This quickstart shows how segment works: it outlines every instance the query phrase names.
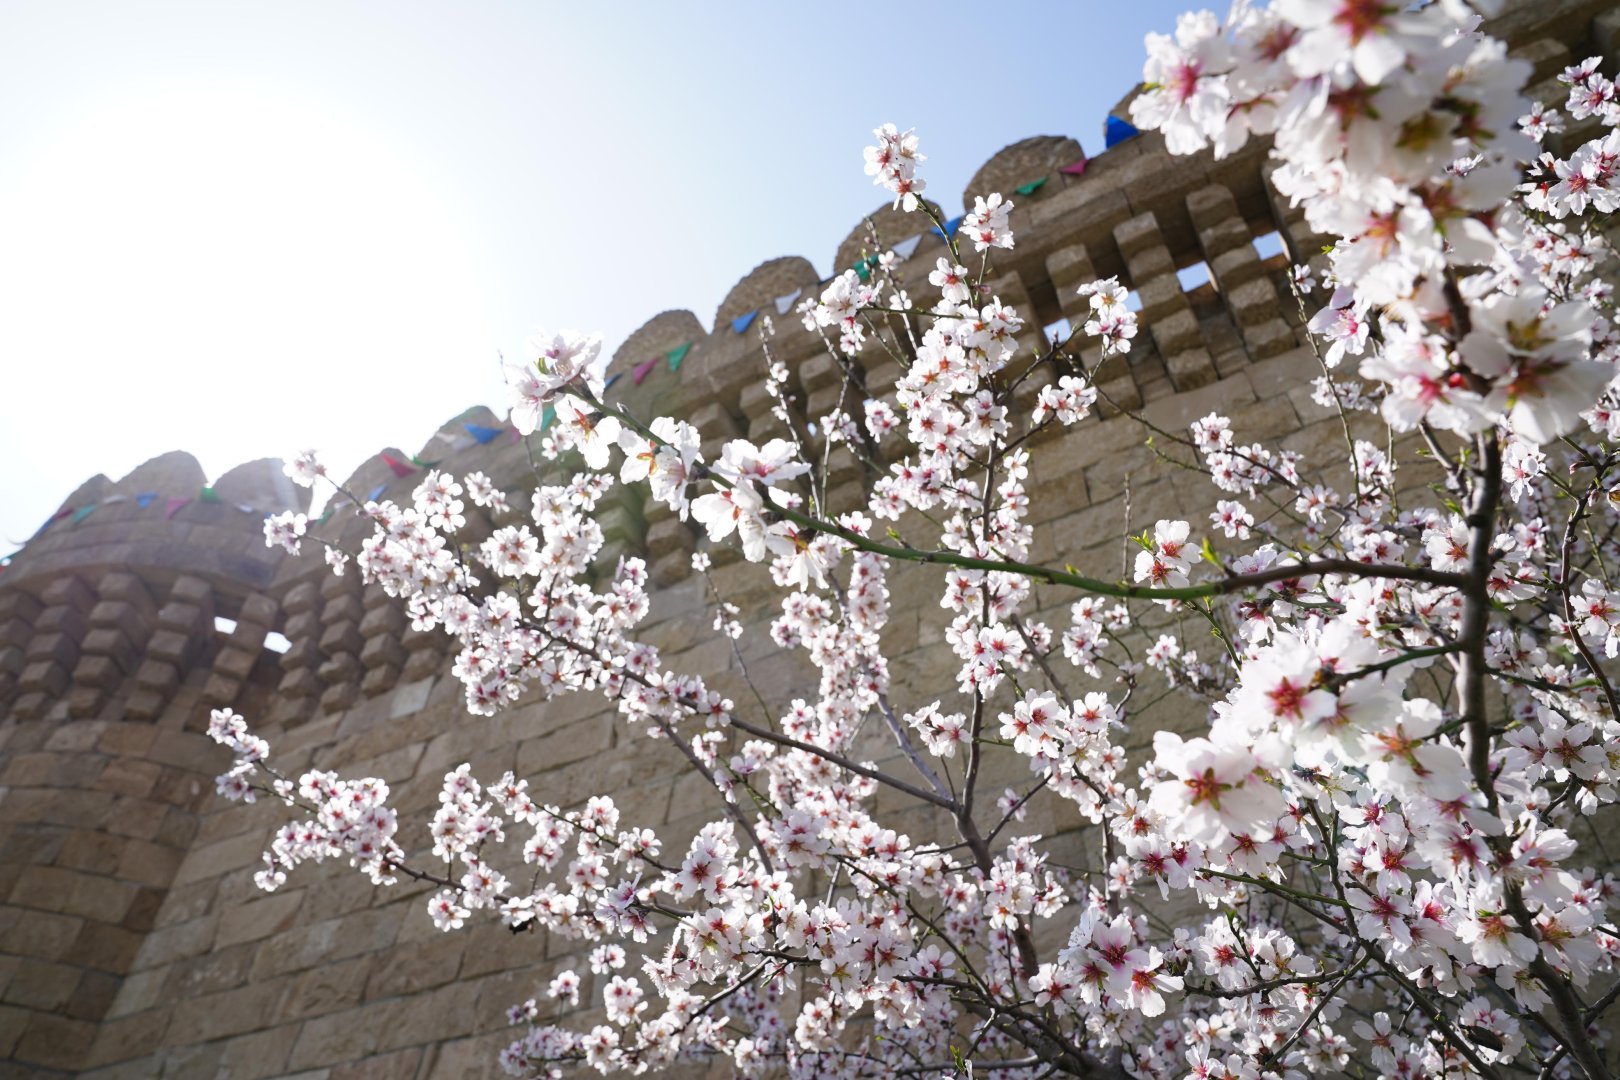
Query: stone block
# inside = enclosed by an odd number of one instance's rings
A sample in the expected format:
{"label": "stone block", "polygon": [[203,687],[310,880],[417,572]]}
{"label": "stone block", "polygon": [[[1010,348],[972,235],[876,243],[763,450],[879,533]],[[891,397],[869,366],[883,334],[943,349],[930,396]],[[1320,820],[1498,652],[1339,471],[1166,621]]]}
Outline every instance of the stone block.
{"label": "stone block", "polygon": [[89,611],[96,601],[96,595],[79,579],[69,576],[53,578],[40,593],[40,600],[46,609],[54,607],[66,607],[82,614]]}
{"label": "stone block", "polygon": [[26,664],[18,680],[18,685],[21,690],[40,694],[47,700],[59,697],[65,690],[69,682],[67,670],[64,665],[52,659],[42,659]]}
{"label": "stone block", "polygon": [[158,621],[161,626],[190,633],[199,632],[212,623],[212,605],[204,605],[176,600],[172,600],[159,611]]}

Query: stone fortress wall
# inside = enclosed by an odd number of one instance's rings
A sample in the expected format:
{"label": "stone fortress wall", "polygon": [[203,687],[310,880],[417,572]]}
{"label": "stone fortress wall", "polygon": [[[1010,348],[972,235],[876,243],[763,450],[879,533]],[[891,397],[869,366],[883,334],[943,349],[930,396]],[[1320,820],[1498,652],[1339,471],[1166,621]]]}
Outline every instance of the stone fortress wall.
{"label": "stone fortress wall", "polygon": [[[411,633],[400,605],[350,575],[333,577],[316,554],[290,558],[263,546],[261,514],[306,504],[272,460],[241,465],[212,485],[218,501],[168,502],[198,492],[205,477],[186,453],[155,458],[116,483],[95,476],[63,503],[97,510],[53,521],[0,575],[0,1076],[446,1078],[492,1074],[506,1006],[535,994],[558,967],[586,968],[579,943],[512,934],[488,923],[445,936],[431,927],[421,886],[375,889],[347,867],[301,868],[277,894],[260,894],[250,880],[284,807],[228,805],[212,789],[229,756],[202,734],[211,707],[232,706],[269,739],[284,772],[320,767],[385,778],[394,788],[407,848],[420,848],[444,773],[465,759],[484,780],[514,769],[544,801],[571,806],[594,792],[612,793],[627,822],[656,828],[670,851],[720,811],[713,789],[678,763],[667,745],[626,734],[600,697],[582,694],[481,719],[466,715],[443,635]],[[1042,136],[1010,145],[978,171],[966,198],[1050,177],[1032,196],[1013,195],[1017,248],[999,255],[992,291],[1027,315],[1026,348],[1042,347],[1042,327],[1083,311],[1078,283],[1117,274],[1139,296],[1144,329],[1130,354],[1103,367],[1098,383],[1116,401],[1170,430],[1219,408],[1244,440],[1268,439],[1327,462],[1344,446],[1339,417],[1310,402],[1308,379],[1317,369],[1283,278],[1288,264],[1321,248],[1268,186],[1264,144],[1225,160],[1170,157],[1151,133],[1096,154],[1080,177],[1058,172],[1082,156],[1075,140]],[[765,262],[739,282],[716,311],[712,334],[687,310],[656,315],[616,350],[612,395],[640,416],[664,411],[696,422],[711,458],[725,438],[778,435],[765,392],[758,329],[767,314],[778,324],[771,346],[812,418],[837,403],[842,376],[815,336],[775,312],[776,297],[818,290],[822,276],[802,257]],[[1112,578],[1122,575],[1122,535],[1164,517],[1201,517],[1215,496],[1201,478],[1157,463],[1135,420],[1099,415],[1054,438],[1034,456],[1031,490],[1037,559]],[[744,701],[729,642],[712,632],[712,603],[688,563],[698,535],[664,509],[621,499],[602,515],[608,568],[620,553],[646,557],[657,589],[643,636],[661,649],[671,670],[695,672]],[[1536,95],[1561,102],[1553,75],[1586,55],[1620,56],[1620,10],[1599,0],[1524,0],[1492,27],[1535,67]],[[936,573],[897,567],[887,639],[897,703],[930,701],[955,683]],[[765,630],[774,612],[764,570],[716,555],[719,589],[744,612],[743,657],[773,706],[813,692],[804,660],[774,649]],[[517,495],[532,476],[526,447],[507,436],[468,446],[464,424],[506,428],[485,408],[452,419],[418,454],[458,474],[480,469]],[[373,458],[346,485],[405,501],[416,482]],[[918,297],[943,242],[929,235],[897,274]],[[354,548],[369,528],[349,507],[313,531]],[[885,248],[916,232],[918,219],[882,208],[870,218]],[[834,510],[855,503],[862,475],[853,460],[833,461]],[[1057,807],[1034,802],[1027,830],[1054,835],[1074,827]],[[663,363],[639,386],[627,373],[688,341],[694,344],[676,373]],[[853,266],[870,245],[864,221],[836,251],[834,268]],[[870,361],[865,377],[873,395],[891,390],[899,368]],[[942,826],[922,807],[889,822],[924,836]],[[1058,627],[1073,596],[1043,589],[1039,598]],[[1263,258],[1253,241],[1277,232],[1288,253]],[[1176,272],[1203,264],[1208,281],[1186,289]],[[1014,767],[992,768],[991,791],[1019,779]],[[731,321],[758,308],[761,322],[738,334]],[[266,647],[272,632],[291,642],[285,652]],[[491,528],[470,512],[470,534]]]}

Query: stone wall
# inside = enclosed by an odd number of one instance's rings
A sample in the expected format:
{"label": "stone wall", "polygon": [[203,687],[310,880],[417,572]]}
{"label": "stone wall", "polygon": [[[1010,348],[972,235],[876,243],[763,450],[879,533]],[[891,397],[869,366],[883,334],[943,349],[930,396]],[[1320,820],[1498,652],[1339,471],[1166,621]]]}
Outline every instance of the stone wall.
{"label": "stone wall", "polygon": [[[99,508],[81,520],[54,521],[0,575],[0,1075],[371,1078],[480,1076],[492,1072],[506,1006],[533,995],[559,966],[585,967],[577,944],[483,926],[444,936],[430,926],[420,886],[375,889],[351,870],[302,867],[278,894],[259,894],[250,880],[282,807],[229,805],[213,795],[213,778],[229,757],[202,734],[210,707],[233,706],[270,739],[284,771],[327,766],[392,784],[408,847],[421,848],[443,774],[465,759],[482,779],[513,769],[542,800],[571,806],[598,791],[614,795],[626,821],[658,829],[668,851],[720,811],[713,791],[663,744],[627,733],[600,699],[582,694],[480,720],[466,715],[443,636],[412,633],[396,603],[310,557],[286,558],[262,546],[261,514],[303,504],[272,461],[241,466],[213,485],[220,501],[138,505],[136,493],[194,494],[204,479],[194,460],[178,452],[151,461],[116,484],[97,476],[63,504]],[[1298,259],[1320,248],[1267,186],[1264,145],[1225,160],[1173,158],[1148,134],[1096,155],[1079,178],[1054,171],[1078,156],[1074,140],[1040,137],[1011,145],[982,167],[971,191],[1010,188],[1050,173],[1034,196],[1015,196],[1018,246],[1000,259],[992,291],[1027,314],[1026,347],[1040,346],[1042,327],[1081,312],[1077,283],[1117,273],[1139,297],[1145,329],[1129,356],[1104,366],[1099,383],[1113,401],[1172,431],[1217,408],[1245,440],[1273,439],[1322,463],[1344,446],[1339,420],[1311,402],[1306,381],[1316,369],[1283,280],[1288,256],[1262,257],[1253,241],[1274,232]],[[683,414],[700,424],[709,454],[727,437],[771,437],[758,335],[778,296],[820,285],[810,261],[784,257],[756,267],[720,304],[711,334],[690,311],[658,314],[616,350],[614,395],[634,412]],[[1195,517],[1214,497],[1199,478],[1159,462],[1135,419],[1099,415],[1041,446],[1030,482],[1037,558],[1116,579],[1128,555],[1119,538],[1165,517]],[[657,589],[644,637],[661,648],[672,670],[697,672],[741,702],[747,695],[729,642],[714,635],[704,584],[688,571],[698,534],[664,510],[621,497],[604,511],[608,567],[620,553],[647,557]],[[929,701],[955,680],[934,573],[901,567],[892,574],[893,614],[886,636],[897,703]],[[1594,51],[1615,59],[1620,13],[1592,0],[1544,0],[1512,6],[1497,30],[1537,65],[1538,83]],[[745,613],[741,656],[772,707],[814,692],[807,663],[769,643],[769,583],[762,569],[716,553],[719,589]],[[458,474],[480,469],[516,493],[533,480],[527,447],[506,436],[468,446],[463,425],[506,426],[485,409],[453,418],[419,452]],[[812,417],[835,405],[842,385],[838,367],[790,315],[770,342]],[[859,259],[873,227],[886,247],[916,231],[915,220],[881,209],[836,248],[835,269]],[[1027,829],[1072,838],[1074,863],[1087,856],[1071,814],[1037,799]],[[374,458],[346,486],[405,500],[414,484]],[[919,297],[943,242],[928,236],[898,273]],[[858,499],[862,474],[853,459],[833,460],[834,509]],[[368,530],[350,507],[314,530],[353,547]],[[661,367],[638,387],[628,372],[688,340],[695,343],[677,373]],[[947,826],[927,806],[895,814],[891,824],[925,836]],[[870,358],[863,374],[870,393],[891,391],[899,368]],[[1073,595],[1042,588],[1037,603],[1059,627]],[[1021,780],[1018,762],[991,760],[986,791]],[[1202,263],[1209,280],[1188,291],[1176,273]],[[748,332],[733,333],[731,319],[765,308]],[[879,761],[893,752],[874,736],[866,753]]]}

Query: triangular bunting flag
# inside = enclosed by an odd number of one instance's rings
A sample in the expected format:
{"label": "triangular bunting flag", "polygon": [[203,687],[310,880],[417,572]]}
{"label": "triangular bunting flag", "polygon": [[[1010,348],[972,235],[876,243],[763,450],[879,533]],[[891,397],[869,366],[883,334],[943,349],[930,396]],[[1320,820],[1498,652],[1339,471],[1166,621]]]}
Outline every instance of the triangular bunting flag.
{"label": "triangular bunting flag", "polygon": [[63,508],[44,522],[39,528],[34,535],[36,537],[43,533],[55,522],[69,517],[73,512],[71,508]]}
{"label": "triangular bunting flag", "polygon": [[379,484],[366,496],[366,503],[375,503],[382,495],[386,489],[386,484]]}
{"label": "triangular bunting flag", "polygon": [[550,427],[555,420],[556,414],[554,406],[548,405],[543,411],[540,425],[538,431],[542,434]]}
{"label": "triangular bunting flag", "polygon": [[151,505],[158,497],[158,493],[141,493],[136,496],[136,501],[139,508],[144,509]]}
{"label": "triangular bunting flag", "polygon": [[605,380],[603,390],[604,394],[617,382],[622,378],[623,372],[617,372]]}
{"label": "triangular bunting flag", "polygon": [[925,234],[919,233],[904,240],[894,246],[893,250],[902,261],[909,259],[915,252]]}
{"label": "triangular bunting flag", "polygon": [[381,458],[389,467],[396,477],[402,478],[412,475],[416,470],[409,465],[387,454],[380,454]]}
{"label": "triangular bunting flag", "polygon": [[329,505],[315,523],[318,526],[323,525],[330,520],[334,512],[334,507]]}
{"label": "triangular bunting flag", "polygon": [[1014,189],[1015,193],[1025,196],[1031,196],[1046,183],[1048,178],[1044,176],[1019,186]]}
{"label": "triangular bunting flag", "polygon": [[731,324],[734,332],[740,334],[745,332],[758,314],[757,309],[732,320]]}
{"label": "triangular bunting flag", "polygon": [[219,503],[221,499],[215,491],[213,487],[205,485],[201,489],[198,497],[198,501],[204,503]]}
{"label": "triangular bunting flag", "polygon": [[640,385],[648,376],[657,364],[659,358],[654,357],[636,366],[632,372],[632,377],[633,381],[636,385]]}
{"label": "triangular bunting flag", "polygon": [[431,469],[436,467],[441,462],[438,460],[428,461],[421,458],[417,455],[412,455],[410,459],[411,464],[421,469]]}
{"label": "triangular bunting flag", "polygon": [[499,435],[501,430],[486,427],[468,422],[463,424],[464,429],[480,444],[486,444]]}
{"label": "triangular bunting flag", "polygon": [[129,496],[122,494],[114,494],[101,500],[100,505],[104,506],[117,504],[129,501]]}
{"label": "triangular bunting flag", "polygon": [[671,372],[677,372],[693,343],[688,342],[668,351],[667,356]]}
{"label": "triangular bunting flag", "polygon": [[787,295],[776,298],[775,303],[776,308],[779,314],[786,315],[791,309],[802,293],[802,287]]}
{"label": "triangular bunting flag", "polygon": [[1062,174],[1080,177],[1085,171],[1088,160],[1083,154],[1077,161],[1066,166],[1059,170]]}
{"label": "triangular bunting flag", "polygon": [[1111,148],[1120,143],[1139,135],[1139,130],[1132,124],[1118,117],[1110,115],[1105,121],[1104,127],[1105,141],[1105,148]]}
{"label": "triangular bunting flag", "polygon": [[76,509],[72,515],[71,525],[76,525],[86,518],[91,513],[97,508],[97,504],[92,504]]}
{"label": "triangular bunting flag", "polygon": [[954,235],[961,223],[965,215],[959,215],[950,219],[945,222],[943,231],[937,226],[931,230],[932,233],[939,236],[944,239]]}
{"label": "triangular bunting flag", "polygon": [[179,510],[192,501],[190,497],[172,497],[167,500],[165,515],[167,519],[172,519]]}

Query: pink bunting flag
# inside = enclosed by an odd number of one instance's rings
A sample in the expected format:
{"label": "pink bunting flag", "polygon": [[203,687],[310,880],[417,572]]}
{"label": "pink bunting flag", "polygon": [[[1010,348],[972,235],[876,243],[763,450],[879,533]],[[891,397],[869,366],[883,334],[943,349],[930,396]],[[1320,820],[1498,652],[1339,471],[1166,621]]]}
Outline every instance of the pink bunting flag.
{"label": "pink bunting flag", "polygon": [[1079,176],[1083,174],[1087,166],[1088,160],[1084,155],[1079,160],[1058,170],[1063,174],[1074,176]]}
{"label": "pink bunting flag", "polygon": [[381,454],[381,458],[389,467],[396,477],[402,478],[412,475],[416,470],[410,465],[387,454]]}
{"label": "pink bunting flag", "polygon": [[639,386],[652,371],[658,363],[659,357],[654,357],[635,367],[632,372],[633,382]]}
{"label": "pink bunting flag", "polygon": [[179,510],[191,501],[191,497],[172,497],[167,500],[165,517],[171,520]]}

